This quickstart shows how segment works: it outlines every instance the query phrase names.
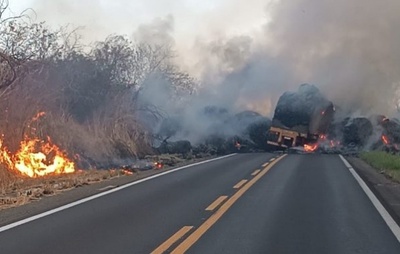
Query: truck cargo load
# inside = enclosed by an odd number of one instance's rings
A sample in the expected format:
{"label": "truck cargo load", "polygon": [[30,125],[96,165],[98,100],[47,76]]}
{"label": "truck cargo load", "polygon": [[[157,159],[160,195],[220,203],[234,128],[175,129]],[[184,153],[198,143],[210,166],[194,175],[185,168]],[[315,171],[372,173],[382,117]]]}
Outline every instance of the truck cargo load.
{"label": "truck cargo load", "polygon": [[333,118],[335,109],[333,103],[326,99],[321,93],[318,88],[313,85],[302,84],[296,92],[286,92],[279,98],[272,121],[272,125],[268,133],[268,140],[267,142],[271,149],[284,149],[295,146],[311,145],[317,142],[321,135],[326,135]]}

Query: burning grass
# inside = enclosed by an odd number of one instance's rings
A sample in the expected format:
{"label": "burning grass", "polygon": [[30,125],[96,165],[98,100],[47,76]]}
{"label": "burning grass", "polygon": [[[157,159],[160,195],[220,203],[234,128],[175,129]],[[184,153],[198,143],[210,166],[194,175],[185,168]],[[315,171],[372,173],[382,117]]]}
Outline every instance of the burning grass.
{"label": "burning grass", "polygon": [[0,162],[4,164],[9,168],[20,174],[26,175],[33,178],[51,174],[71,173],[75,171],[74,163],[68,159],[64,152],[59,149],[59,147],[52,143],[49,137],[47,138],[47,142],[39,140],[38,138],[30,139],[26,137],[20,144],[20,149],[14,154],[10,153],[7,148],[2,146],[3,142],[0,138]]}
{"label": "burning grass", "polygon": [[364,152],[360,154],[360,157],[369,164],[373,167],[378,170],[382,173],[398,182],[400,182],[400,156],[395,154],[391,154],[386,152],[378,151],[373,151],[371,152]]}

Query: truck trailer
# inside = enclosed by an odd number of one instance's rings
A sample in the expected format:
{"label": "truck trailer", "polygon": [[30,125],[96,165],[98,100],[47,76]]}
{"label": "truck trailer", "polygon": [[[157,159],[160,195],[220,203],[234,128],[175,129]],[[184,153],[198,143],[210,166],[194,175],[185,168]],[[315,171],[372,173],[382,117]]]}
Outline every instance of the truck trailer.
{"label": "truck trailer", "polygon": [[312,146],[318,142],[319,138],[327,135],[329,127],[333,119],[335,108],[333,104],[325,98],[315,86],[307,84],[302,84],[297,92],[285,92],[279,99],[274,114],[271,127],[268,131],[268,137],[267,142],[271,150],[280,150],[300,146]]}

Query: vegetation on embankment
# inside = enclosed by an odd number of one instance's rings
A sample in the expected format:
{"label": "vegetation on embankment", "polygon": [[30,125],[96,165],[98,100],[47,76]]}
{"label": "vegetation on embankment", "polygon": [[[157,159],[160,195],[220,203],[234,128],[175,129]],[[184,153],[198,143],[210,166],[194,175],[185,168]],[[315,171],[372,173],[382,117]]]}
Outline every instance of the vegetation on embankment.
{"label": "vegetation on embankment", "polygon": [[[46,22],[36,22],[30,18],[28,10],[20,15],[8,17],[9,0],[1,0],[0,5],[0,192],[21,178],[15,165],[22,160],[17,155],[21,151],[29,151],[29,154],[23,154],[23,158],[33,158],[32,154],[43,153],[46,158],[39,161],[48,166],[53,163],[55,156],[54,149],[40,149],[48,143],[56,145],[68,160],[75,162],[76,169],[119,168],[147,155],[156,153],[155,146],[166,139],[157,135],[157,127],[160,121],[166,117],[166,113],[154,102],[165,101],[172,104],[178,101],[183,105],[185,98],[193,94],[198,84],[194,78],[180,69],[175,60],[174,50],[170,44],[162,42],[158,43],[143,42],[121,35],[111,35],[103,40],[87,45],[80,41],[79,29],[73,29],[69,26],[54,28],[47,26]],[[37,170],[44,171],[42,167],[27,165],[30,172]],[[32,164],[32,160],[23,159],[25,164]],[[164,97],[155,99],[156,95]]]}
{"label": "vegetation on embankment", "polygon": [[400,156],[398,155],[385,152],[381,151],[374,151],[370,152],[364,152],[360,154],[360,157],[369,164],[380,172],[398,182],[400,182]]}

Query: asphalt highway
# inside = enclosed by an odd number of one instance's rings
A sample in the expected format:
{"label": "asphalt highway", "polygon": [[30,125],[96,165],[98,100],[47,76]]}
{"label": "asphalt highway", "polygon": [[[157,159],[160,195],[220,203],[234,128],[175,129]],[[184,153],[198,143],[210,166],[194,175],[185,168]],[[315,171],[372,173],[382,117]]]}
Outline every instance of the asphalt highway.
{"label": "asphalt highway", "polygon": [[400,254],[400,243],[344,163],[337,155],[292,155],[283,156],[264,153],[254,154],[239,154],[179,170],[108,194],[72,207],[47,215],[15,227],[0,228],[0,253],[34,254],[53,253],[61,254],[68,253],[216,253],[389,253]]}

